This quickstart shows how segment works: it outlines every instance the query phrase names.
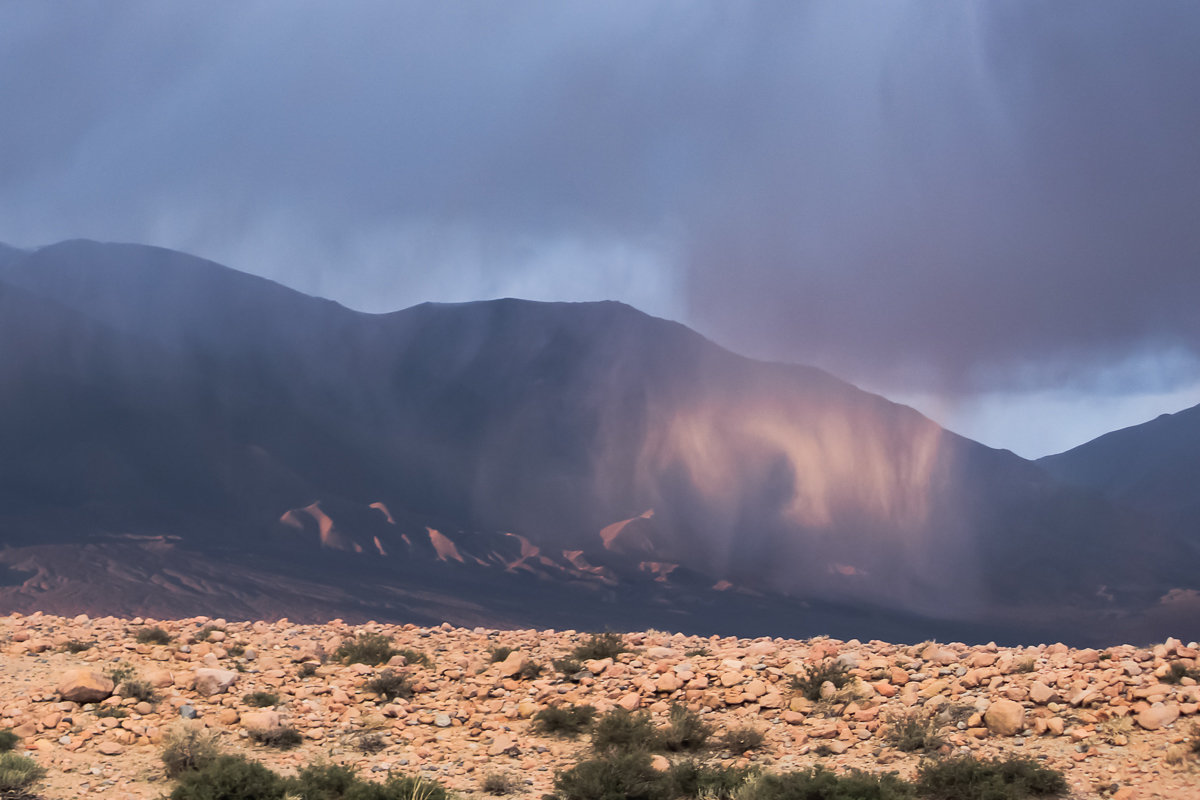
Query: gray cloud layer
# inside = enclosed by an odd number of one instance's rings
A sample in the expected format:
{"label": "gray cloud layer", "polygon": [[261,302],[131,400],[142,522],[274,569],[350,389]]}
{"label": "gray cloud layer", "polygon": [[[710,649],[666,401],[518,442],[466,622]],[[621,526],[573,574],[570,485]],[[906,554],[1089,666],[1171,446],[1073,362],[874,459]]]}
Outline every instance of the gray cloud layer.
{"label": "gray cloud layer", "polygon": [[424,301],[518,294],[544,299],[617,297],[687,322],[736,349],[768,357],[817,363],[882,389],[960,394],[1069,385],[1103,391],[1170,390],[1200,378],[1200,11],[1195,2],[711,2],[289,3],[38,2],[0,4],[0,240],[28,246],[74,236],[151,242],[184,249],[373,311]]}

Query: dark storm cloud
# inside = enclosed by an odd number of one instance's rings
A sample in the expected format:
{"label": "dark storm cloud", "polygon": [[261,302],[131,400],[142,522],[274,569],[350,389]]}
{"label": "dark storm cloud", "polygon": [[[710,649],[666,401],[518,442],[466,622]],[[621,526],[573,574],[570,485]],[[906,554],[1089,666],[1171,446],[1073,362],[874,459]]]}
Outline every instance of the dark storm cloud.
{"label": "dark storm cloud", "polygon": [[[0,6],[0,240],[28,246],[76,235],[153,242],[198,253],[375,311],[420,301],[519,293],[544,299],[613,296],[674,315],[738,349],[769,357],[816,362],[880,388],[970,391],[1071,384],[1124,392],[1124,380],[1147,380],[1161,390],[1197,378],[1200,313],[1200,6],[1161,1],[1153,3],[473,3],[13,3]],[[1114,363],[1135,365],[1120,379],[1111,379]]]}

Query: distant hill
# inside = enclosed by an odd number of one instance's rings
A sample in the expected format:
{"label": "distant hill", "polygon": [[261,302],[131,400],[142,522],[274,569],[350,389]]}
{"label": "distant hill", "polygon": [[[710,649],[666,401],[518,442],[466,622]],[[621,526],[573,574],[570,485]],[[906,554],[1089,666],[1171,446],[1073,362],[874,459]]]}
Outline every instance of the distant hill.
{"label": "distant hill", "polygon": [[388,314],[364,314],[186,254],[145,246],[72,241],[0,258],[0,536],[10,575],[0,597],[16,607],[70,600],[178,613],[224,601],[247,615],[331,615],[461,621],[814,633],[837,626],[851,635],[935,635],[1083,638],[1112,635],[1117,624],[1146,625],[1140,614],[1173,589],[1189,589],[1197,558],[1116,496],[1065,483],[1040,466],[949,433],[913,410],[860,390],[815,368],[755,361],[728,352],[688,329],[617,303],[537,303],[512,299],[452,305],[425,304]]}

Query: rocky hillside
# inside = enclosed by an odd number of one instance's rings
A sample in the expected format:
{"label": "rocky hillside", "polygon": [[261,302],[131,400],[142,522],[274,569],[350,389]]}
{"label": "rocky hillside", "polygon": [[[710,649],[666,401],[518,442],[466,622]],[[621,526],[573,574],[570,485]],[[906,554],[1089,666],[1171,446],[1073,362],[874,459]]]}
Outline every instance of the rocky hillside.
{"label": "rocky hillside", "polygon": [[[1198,783],[1193,722],[1200,707],[1200,650],[1173,640],[1150,647],[1117,646],[1101,651],[1047,645],[1019,648],[928,643],[909,646],[868,641],[702,638],[656,632],[594,637],[570,631],[498,630],[365,624],[234,623],[206,618],[163,620],[32,615],[0,618],[0,725],[21,737],[17,748],[46,768],[44,797],[155,798],[171,790],[160,759],[163,740],[184,726],[211,732],[223,750],[246,755],[286,774],[320,759],[354,766],[369,780],[392,772],[426,775],[466,797],[482,797],[484,781],[503,782],[517,798],[538,798],[554,789],[554,775],[588,757],[588,737],[566,738],[542,730],[538,716],[548,708],[592,705],[599,716],[618,708],[649,714],[660,727],[678,703],[715,728],[709,744],[692,755],[711,765],[755,766],[775,773],[821,763],[838,772],[853,768],[912,776],[922,759],[962,752],[981,756],[1025,756],[1065,773],[1072,798],[1195,798]],[[613,657],[587,658],[577,647],[625,647]],[[283,742],[294,731],[298,744],[287,751],[262,742]],[[659,768],[684,757],[668,752],[654,757]],[[757,744],[745,729],[762,734]]]}

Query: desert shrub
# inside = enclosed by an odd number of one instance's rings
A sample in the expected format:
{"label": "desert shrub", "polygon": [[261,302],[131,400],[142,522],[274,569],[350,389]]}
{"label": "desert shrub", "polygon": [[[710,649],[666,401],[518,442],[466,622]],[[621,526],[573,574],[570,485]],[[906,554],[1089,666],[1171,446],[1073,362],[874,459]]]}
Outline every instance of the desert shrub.
{"label": "desert shrub", "polygon": [[298,670],[298,677],[302,679],[313,677],[317,672],[318,668],[317,664],[310,662],[306,662],[301,664]]}
{"label": "desert shrub", "polygon": [[578,661],[597,660],[607,658],[615,658],[621,653],[628,651],[623,638],[620,634],[613,632],[607,632],[602,634],[592,634],[587,640],[576,647],[572,652],[572,656]]}
{"label": "desert shrub", "polygon": [[667,725],[656,731],[655,744],[660,749],[675,752],[700,750],[705,746],[713,730],[711,726],[702,721],[697,713],[680,704],[675,704],[670,707]]}
{"label": "desert shrub", "polygon": [[76,654],[91,649],[97,643],[93,640],[76,640],[72,639],[64,643],[63,648],[66,652]]}
{"label": "desert shrub", "polygon": [[669,787],[669,794],[673,797],[702,798],[709,800],[720,800],[728,798],[754,774],[750,770],[731,767],[707,766],[690,761],[674,763],[663,777]]}
{"label": "desert shrub", "polygon": [[854,769],[839,775],[818,766],[810,769],[780,774],[766,774],[752,777],[732,793],[734,800],[909,800],[914,797],[913,786],[891,773],[876,775]]}
{"label": "desert shrub", "polygon": [[357,750],[366,754],[375,754],[387,748],[387,742],[381,734],[372,732],[364,732],[357,736],[353,742],[354,746]]}
{"label": "desert shrub", "polygon": [[393,653],[399,655],[405,658],[406,664],[414,666],[420,666],[428,668],[433,668],[433,663],[427,654],[421,651],[409,648],[401,648]]}
{"label": "desert shrub", "polygon": [[215,761],[221,753],[214,735],[202,729],[190,726],[183,726],[170,731],[165,735],[160,756],[168,777],[177,777],[185,772],[202,770]]}
{"label": "desert shrub", "polygon": [[385,700],[390,702],[398,697],[412,697],[413,690],[408,678],[404,675],[392,669],[384,669],[375,677],[366,682],[364,686],[367,690],[381,696]]}
{"label": "desert shrub", "polygon": [[594,725],[592,736],[593,747],[602,751],[613,751],[650,750],[657,742],[657,733],[649,715],[645,713],[632,713],[621,708],[617,708],[604,715]]}
{"label": "desert shrub", "polygon": [[215,632],[224,632],[224,629],[218,626],[211,625],[207,625],[199,630],[195,636],[196,641],[207,641],[211,634]]}
{"label": "desert shrub", "polygon": [[704,646],[699,646],[685,651],[685,657],[691,658],[692,657],[705,657],[710,655],[710,649]]}
{"label": "desert shrub", "polygon": [[160,627],[145,627],[138,630],[135,637],[136,641],[141,644],[146,644],[165,645],[170,643],[173,638],[167,631]]}
{"label": "desert shrub", "polygon": [[118,687],[118,692],[122,697],[135,699],[144,702],[153,702],[156,698],[156,694],[153,687],[148,681],[137,678],[128,678]]}
{"label": "desert shrub", "polygon": [[1180,684],[1185,677],[1195,680],[1200,683],[1200,669],[1191,668],[1181,662],[1177,661],[1171,664],[1167,672],[1159,680],[1164,683],[1173,684]]}
{"label": "desert shrub", "polygon": [[510,774],[497,771],[490,771],[484,775],[479,788],[486,794],[500,796],[511,794],[518,790],[518,782]]}
{"label": "desert shrub", "polygon": [[1036,659],[1032,657],[1027,657],[1018,662],[1015,666],[1014,671],[1018,673],[1024,673],[1026,674],[1034,672],[1036,668]]}
{"label": "desert shrub", "polygon": [[106,669],[105,674],[109,679],[113,681],[114,685],[119,686],[127,680],[135,677],[137,673],[136,668],[132,665],[126,662],[117,662]]}
{"label": "desert shrub", "polygon": [[245,645],[238,643],[233,643],[224,647],[225,651],[227,655],[235,658],[243,656],[246,650]]}
{"label": "desert shrub", "polygon": [[763,744],[765,736],[761,731],[751,726],[740,726],[726,730],[719,738],[719,743],[721,747],[736,755],[758,748]]}
{"label": "desert shrub", "polygon": [[1067,784],[1061,772],[1045,767],[1030,759],[980,760],[966,756],[925,763],[919,768],[916,785],[920,794],[932,800],[1022,800],[1026,798],[1059,795],[1066,792]]}
{"label": "desert shrub", "polygon": [[221,755],[200,769],[182,772],[178,783],[169,796],[171,800],[284,800],[287,784],[282,778],[261,764],[249,761],[239,756]]}
{"label": "desert shrub", "polygon": [[255,691],[257,692],[248,693],[243,696],[243,702],[252,707],[263,708],[272,707],[279,704],[280,700],[279,696],[275,693],[263,691]]}
{"label": "desert shrub", "polygon": [[336,659],[346,664],[359,663],[370,665],[379,665],[385,663],[399,652],[392,648],[390,637],[375,633],[366,632],[358,634],[354,639],[345,639],[333,655]]}
{"label": "desert shrub", "polygon": [[0,794],[6,798],[16,798],[33,797],[28,791],[45,776],[46,770],[32,759],[13,752],[0,753]]}
{"label": "desert shrub", "polygon": [[110,718],[123,719],[129,716],[126,709],[113,705],[102,705],[96,709],[95,716],[99,718]]}
{"label": "desert shrub", "polygon": [[490,663],[497,663],[505,661],[516,649],[505,646],[494,646],[488,649]]}
{"label": "desert shrub", "polygon": [[299,731],[289,726],[278,726],[280,727],[258,729],[250,731],[250,738],[256,742],[265,746],[283,750],[295,748],[302,743],[303,738]]}
{"label": "desert shrub", "polygon": [[795,675],[792,680],[792,688],[811,701],[816,701],[820,699],[820,690],[825,682],[831,682],[836,689],[842,689],[854,680],[853,676],[848,674],[848,666],[826,658],[821,664],[808,666],[803,675],[799,674]]}
{"label": "desert shrub", "polygon": [[895,715],[888,719],[884,738],[890,745],[903,752],[916,752],[933,753],[944,745],[945,741],[939,734],[939,727],[933,715],[914,710],[910,710]]}
{"label": "desert shrub", "polygon": [[585,668],[579,660],[572,658],[561,658],[552,660],[553,669],[570,679]]}
{"label": "desert shrub", "polygon": [[582,761],[571,768],[558,773],[555,778],[555,795],[563,800],[669,800],[672,795],[668,780],[651,766],[651,756],[644,751],[636,750],[610,753],[598,758]]}
{"label": "desert shrub", "polygon": [[345,793],[344,800],[450,800],[451,796],[443,786],[434,780],[417,776],[392,776],[384,784],[376,784],[360,780]]}
{"label": "desert shrub", "polygon": [[591,725],[595,717],[595,708],[590,705],[574,705],[570,706],[558,706],[545,708],[533,716],[535,727],[542,732],[554,735],[575,736]]}
{"label": "desert shrub", "polygon": [[20,739],[11,729],[0,730],[0,753],[10,752],[15,748]]}
{"label": "desert shrub", "polygon": [[526,680],[534,680],[541,676],[543,670],[542,666],[531,661],[527,661],[518,672],[516,677]]}
{"label": "desert shrub", "polygon": [[301,800],[337,800],[346,797],[348,793],[361,782],[353,768],[349,766],[321,763],[307,765],[293,778],[287,781],[286,789],[289,797],[297,797]]}

